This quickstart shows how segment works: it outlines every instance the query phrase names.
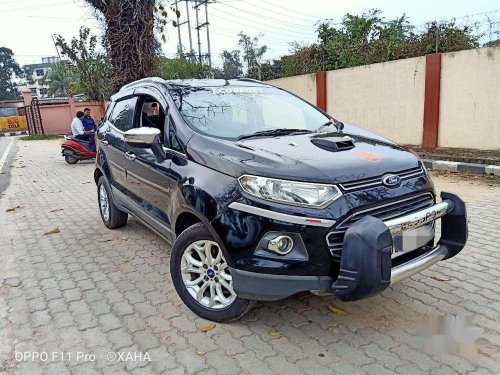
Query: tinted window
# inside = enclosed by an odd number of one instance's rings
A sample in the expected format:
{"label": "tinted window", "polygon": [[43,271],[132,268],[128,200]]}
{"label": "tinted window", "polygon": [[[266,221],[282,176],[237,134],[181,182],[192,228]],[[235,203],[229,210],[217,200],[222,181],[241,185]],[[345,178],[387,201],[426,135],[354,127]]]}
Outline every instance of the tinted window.
{"label": "tinted window", "polygon": [[133,128],[134,126],[134,117],[135,105],[138,98],[133,98],[127,99],[116,102],[115,106],[114,106],[110,121],[115,127],[124,132]]}
{"label": "tinted window", "polygon": [[180,86],[171,91],[172,95],[181,114],[190,125],[209,135],[225,138],[234,138],[255,132],[283,128],[315,130],[329,120],[326,116],[314,107],[287,92],[275,88],[263,87],[227,86],[223,87],[198,87]]}

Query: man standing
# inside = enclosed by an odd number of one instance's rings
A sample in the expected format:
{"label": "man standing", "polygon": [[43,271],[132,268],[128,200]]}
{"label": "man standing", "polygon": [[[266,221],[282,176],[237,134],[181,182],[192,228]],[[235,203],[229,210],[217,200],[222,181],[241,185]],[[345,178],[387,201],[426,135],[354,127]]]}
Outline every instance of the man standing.
{"label": "man standing", "polygon": [[86,131],[82,122],[84,118],[84,112],[78,111],[75,118],[72,120],[71,127],[72,133],[74,138],[90,142],[90,148],[89,146],[90,151],[95,151],[94,131]]}
{"label": "man standing", "polygon": [[90,114],[91,112],[90,108],[85,108],[84,111],[84,117],[82,121],[85,131],[96,131],[97,127],[95,123]]}

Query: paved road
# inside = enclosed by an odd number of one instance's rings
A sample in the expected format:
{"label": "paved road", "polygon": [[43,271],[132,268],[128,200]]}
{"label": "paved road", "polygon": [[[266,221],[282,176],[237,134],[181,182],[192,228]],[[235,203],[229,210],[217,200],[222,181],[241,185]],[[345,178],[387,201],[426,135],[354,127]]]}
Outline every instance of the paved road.
{"label": "paved road", "polygon": [[[317,297],[306,293],[278,302],[260,304],[240,322],[217,326],[205,332],[208,322],[198,318],[183,306],[171,283],[168,270],[169,246],[133,219],[121,230],[109,231],[101,224],[96,203],[96,190],[92,179],[93,163],[68,166],[59,155],[58,142],[20,142],[9,186],[0,201],[0,372],[30,374],[90,374],[94,373],[117,374],[128,372],[135,374],[163,373],[245,374],[450,374],[455,373],[498,374],[500,358],[500,189],[477,182],[439,178],[436,183],[469,192],[470,240],[466,249],[452,261],[441,263],[426,271],[390,288],[381,295],[369,300],[352,303],[342,303],[332,297]],[[449,314],[471,315],[475,324],[483,330],[477,344],[478,354],[466,356],[451,354],[427,354],[422,349],[422,340],[416,332],[420,320]],[[47,352],[47,360],[15,360],[24,352]],[[43,235],[57,226],[61,233]],[[77,359],[78,352],[92,356]],[[23,206],[10,213],[5,210],[18,206]],[[113,358],[113,352],[120,352],[122,357]]]}
{"label": "paved road", "polygon": [[17,145],[16,138],[12,137],[0,137],[0,194],[4,192],[8,185],[9,181],[10,174],[6,172],[10,171],[10,166],[17,150]]}

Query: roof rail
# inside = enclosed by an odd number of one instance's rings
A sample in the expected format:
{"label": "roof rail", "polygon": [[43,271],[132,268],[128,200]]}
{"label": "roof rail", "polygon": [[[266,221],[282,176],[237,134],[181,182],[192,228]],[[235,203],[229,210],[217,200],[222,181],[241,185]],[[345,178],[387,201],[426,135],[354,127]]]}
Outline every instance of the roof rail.
{"label": "roof rail", "polygon": [[239,77],[241,78],[236,78],[236,80],[243,81],[253,82],[263,84],[267,84],[262,81],[255,79],[244,77]]}
{"label": "roof rail", "polygon": [[146,83],[154,83],[165,84],[166,82],[165,80],[159,77],[149,77],[138,80],[137,80],[123,86],[122,87],[119,91],[123,91],[134,87],[135,86]]}

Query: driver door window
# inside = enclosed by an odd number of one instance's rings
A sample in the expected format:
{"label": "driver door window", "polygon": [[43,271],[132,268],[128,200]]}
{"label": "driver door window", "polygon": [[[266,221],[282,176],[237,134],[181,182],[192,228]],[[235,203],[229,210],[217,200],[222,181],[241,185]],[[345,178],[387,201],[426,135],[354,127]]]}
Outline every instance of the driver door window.
{"label": "driver door window", "polygon": [[165,116],[165,111],[159,103],[154,97],[148,96],[141,96],[140,99],[140,110],[138,114],[137,127],[150,127],[155,128],[160,130],[160,138],[162,144],[164,140]]}

